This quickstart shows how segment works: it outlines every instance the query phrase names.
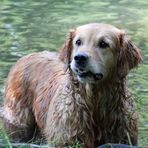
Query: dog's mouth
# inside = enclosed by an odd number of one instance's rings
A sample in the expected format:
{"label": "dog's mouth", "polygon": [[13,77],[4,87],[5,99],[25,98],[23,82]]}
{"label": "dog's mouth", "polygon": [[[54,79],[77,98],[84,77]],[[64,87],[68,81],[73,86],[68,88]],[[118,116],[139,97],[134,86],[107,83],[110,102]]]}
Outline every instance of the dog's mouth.
{"label": "dog's mouth", "polygon": [[103,74],[101,73],[94,73],[90,71],[82,71],[76,70],[77,74],[80,78],[85,78],[90,77],[94,79],[95,80],[101,80],[103,78]]}

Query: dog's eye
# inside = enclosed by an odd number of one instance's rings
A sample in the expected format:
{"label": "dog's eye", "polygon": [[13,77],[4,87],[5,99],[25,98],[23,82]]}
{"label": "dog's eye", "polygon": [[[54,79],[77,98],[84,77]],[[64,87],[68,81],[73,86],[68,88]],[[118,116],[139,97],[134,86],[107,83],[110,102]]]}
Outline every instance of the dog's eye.
{"label": "dog's eye", "polygon": [[79,46],[82,44],[81,40],[79,38],[76,42],[76,45]]}
{"label": "dog's eye", "polygon": [[102,41],[99,42],[98,45],[100,48],[105,48],[109,47],[109,44],[102,40]]}

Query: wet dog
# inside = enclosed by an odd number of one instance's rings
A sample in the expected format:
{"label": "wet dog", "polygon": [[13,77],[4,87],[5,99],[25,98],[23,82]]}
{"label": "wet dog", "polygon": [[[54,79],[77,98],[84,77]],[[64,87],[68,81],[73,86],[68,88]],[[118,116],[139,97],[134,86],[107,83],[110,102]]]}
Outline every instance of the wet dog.
{"label": "wet dog", "polygon": [[4,113],[5,127],[11,138],[17,141],[32,138],[34,131],[34,127],[37,126],[41,133],[48,142],[54,142],[55,145],[65,145],[75,143],[77,140],[84,144],[84,147],[89,147],[89,148],[106,143],[119,143],[128,144],[130,139],[133,145],[137,145],[137,114],[135,111],[135,103],[126,85],[126,77],[129,71],[140,63],[142,58],[141,57],[140,51],[129,39],[123,31],[113,26],[105,24],[96,24],[89,24],[78,27],[75,29],[70,30],[65,43],[59,53],[45,52],[34,53],[26,56],[17,61],[11,70],[8,77],[5,91],[4,108]]}

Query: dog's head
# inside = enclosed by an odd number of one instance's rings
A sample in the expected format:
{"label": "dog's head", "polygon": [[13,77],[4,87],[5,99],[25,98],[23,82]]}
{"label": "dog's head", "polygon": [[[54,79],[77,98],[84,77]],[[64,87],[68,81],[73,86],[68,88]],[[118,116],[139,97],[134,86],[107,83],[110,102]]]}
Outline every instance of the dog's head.
{"label": "dog's head", "polygon": [[121,30],[117,28],[110,25],[104,24],[86,24],[88,25],[81,26],[77,28],[70,31],[63,47],[60,54],[60,59],[66,64],[70,64],[70,68],[79,81],[85,83],[92,83],[102,81],[108,78],[111,74],[115,73],[121,78],[125,77],[130,69],[131,69],[138,65],[142,59],[141,56],[139,49],[130,41],[125,33]]}

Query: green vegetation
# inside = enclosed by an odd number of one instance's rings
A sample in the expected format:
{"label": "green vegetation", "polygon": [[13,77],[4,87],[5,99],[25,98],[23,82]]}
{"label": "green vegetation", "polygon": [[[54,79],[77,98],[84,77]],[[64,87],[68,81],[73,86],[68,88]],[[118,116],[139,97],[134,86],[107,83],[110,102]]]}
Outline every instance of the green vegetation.
{"label": "green vegetation", "polygon": [[[148,34],[148,0],[136,0],[132,1],[126,0],[61,0],[41,0],[43,1],[35,0],[2,0],[0,3],[0,71],[0,97],[1,103],[3,97],[4,85],[8,72],[10,68],[16,60],[22,56],[35,51],[50,50],[54,51],[60,48],[62,44],[69,29],[82,24],[93,22],[98,22],[109,23],[121,28],[125,29],[128,33],[137,46],[142,49],[143,58],[144,58],[143,62],[138,69],[132,71],[129,76],[129,86],[136,98],[137,105],[137,109],[139,113],[139,146],[141,147],[148,146],[148,78]],[[0,139],[5,139],[9,145],[9,143],[5,135],[1,129],[0,135]]]}

